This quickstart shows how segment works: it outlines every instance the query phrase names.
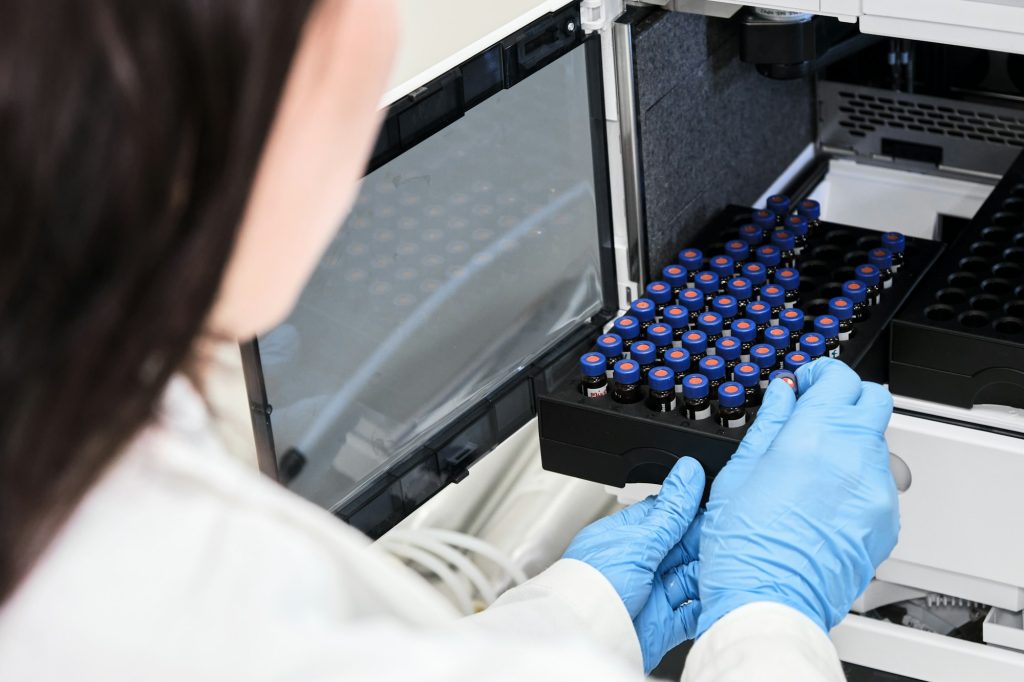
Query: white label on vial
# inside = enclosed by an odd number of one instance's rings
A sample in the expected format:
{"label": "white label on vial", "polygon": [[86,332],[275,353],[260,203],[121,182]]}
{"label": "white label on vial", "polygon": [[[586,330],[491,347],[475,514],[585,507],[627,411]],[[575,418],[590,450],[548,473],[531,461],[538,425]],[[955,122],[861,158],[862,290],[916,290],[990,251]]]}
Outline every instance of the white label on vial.
{"label": "white label on vial", "polygon": [[586,388],[586,398],[596,398],[603,397],[607,396],[607,386],[600,388]]}
{"label": "white label on vial", "polygon": [[613,369],[610,369],[606,370],[606,376],[609,380],[614,378],[614,373]]}
{"label": "white label on vial", "polygon": [[795,302],[785,302],[783,306],[787,309],[791,309],[795,307]]}
{"label": "white label on vial", "polygon": [[711,408],[709,407],[694,413],[693,419],[698,420],[709,418],[711,415]]}
{"label": "white label on vial", "polygon": [[746,417],[736,419],[726,420],[726,424],[727,428],[736,428],[744,426],[746,423]]}
{"label": "white label on vial", "polygon": [[706,354],[708,356],[716,355],[717,350],[713,345],[709,345],[707,349]]}
{"label": "white label on vial", "polygon": [[763,390],[763,389],[767,389],[769,382],[767,379],[764,379],[759,381],[760,388]]}
{"label": "white label on vial", "polygon": [[841,332],[840,331],[839,336],[840,341],[848,341],[850,338],[850,332]]}
{"label": "white label on vial", "polygon": [[724,329],[722,335],[723,333],[723,337],[727,337],[731,336],[731,329]]}
{"label": "white label on vial", "polygon": [[741,354],[741,362],[744,363],[749,363],[750,361],[750,357],[749,353],[745,354]]}
{"label": "white label on vial", "polygon": [[836,359],[840,357],[840,355],[841,349],[837,347],[837,348],[833,349],[828,352],[828,356],[831,358]]}
{"label": "white label on vial", "polygon": [[680,395],[683,391],[683,387],[681,383],[676,383],[675,386],[675,392]]}
{"label": "white label on vial", "polygon": [[884,289],[888,289],[892,287],[894,281],[890,278],[884,282],[883,287]]}

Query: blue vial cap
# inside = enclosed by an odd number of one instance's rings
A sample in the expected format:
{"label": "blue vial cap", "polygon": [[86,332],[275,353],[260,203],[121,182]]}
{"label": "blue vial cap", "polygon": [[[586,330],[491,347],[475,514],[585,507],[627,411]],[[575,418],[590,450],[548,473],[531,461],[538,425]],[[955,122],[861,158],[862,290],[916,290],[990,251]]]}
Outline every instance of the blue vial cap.
{"label": "blue vial cap", "polygon": [[799,271],[793,268],[783,268],[776,271],[775,278],[775,283],[780,285],[787,291],[796,290],[799,286],[800,280]]}
{"label": "blue vial cap", "polygon": [[771,305],[765,302],[751,302],[746,309],[746,313],[747,317],[759,325],[769,323],[771,318]]}
{"label": "blue vial cap", "polygon": [[645,298],[638,298],[630,305],[630,315],[642,322],[648,322],[654,320],[656,313],[656,305],[652,300]]}
{"label": "blue vial cap", "polygon": [[648,375],[648,383],[651,389],[655,391],[669,391],[674,389],[675,383],[675,372],[666,367],[660,366],[652,368]]}
{"label": "blue vial cap", "polygon": [[739,235],[741,239],[751,246],[759,246],[763,241],[764,227],[751,223],[742,225],[739,229]]}
{"label": "blue vial cap", "polygon": [[814,328],[817,333],[823,336],[827,339],[837,337],[839,333],[839,321],[837,317],[830,315],[823,315],[815,318],[814,324]]}
{"label": "blue vial cap", "polygon": [[723,382],[719,387],[718,391],[720,408],[730,408],[743,407],[745,404],[745,391],[743,385],[737,382],[731,381],[727,382]]}
{"label": "blue vial cap", "polygon": [[624,316],[615,320],[613,324],[613,328],[616,334],[625,340],[630,340],[638,338],[641,330],[639,320],[631,316]]}
{"label": "blue vial cap", "polygon": [[776,217],[775,213],[767,209],[762,209],[753,212],[751,216],[752,222],[760,227],[764,230],[773,230],[776,224]]}
{"label": "blue vial cap", "polygon": [[779,216],[784,216],[790,212],[791,204],[790,198],[786,195],[778,194],[769,197],[767,201],[767,208]]}
{"label": "blue vial cap", "polygon": [[724,318],[731,318],[736,316],[738,312],[738,305],[736,300],[733,296],[725,295],[721,295],[712,299],[712,310],[720,315]]}
{"label": "blue vial cap", "polygon": [[603,354],[596,352],[589,352],[581,356],[580,363],[582,374],[589,377],[594,377],[603,376],[607,369],[607,359]]}
{"label": "blue vial cap", "polygon": [[778,265],[781,260],[781,253],[778,247],[774,245],[765,245],[758,248],[756,252],[757,261],[768,267],[773,267]]}
{"label": "blue vial cap", "polygon": [[906,246],[906,236],[899,232],[891,231],[883,234],[882,239],[883,246],[887,248],[893,253],[904,253]]}
{"label": "blue vial cap", "polygon": [[699,315],[697,319],[697,328],[709,336],[720,335],[723,330],[723,320],[721,314],[714,312],[706,312]]}
{"label": "blue vial cap", "polygon": [[650,365],[654,363],[656,359],[656,347],[653,342],[644,340],[633,343],[630,349],[630,357],[638,362],[642,365]]}
{"label": "blue vial cap", "polygon": [[856,303],[863,303],[866,299],[866,288],[864,283],[858,280],[849,280],[842,285],[842,290],[845,297]]}
{"label": "blue vial cap", "polygon": [[787,350],[790,346],[790,333],[786,328],[778,326],[772,326],[765,330],[765,340],[767,344],[778,350]]}
{"label": "blue vial cap", "polygon": [[805,315],[801,309],[797,308],[792,308],[781,311],[779,320],[781,325],[788,330],[794,332],[802,332],[805,325]]}
{"label": "blue vial cap", "polygon": [[750,249],[750,245],[748,242],[741,240],[732,240],[728,242],[724,246],[725,253],[735,261],[741,261],[745,260],[749,257]]}
{"label": "blue vial cap", "polygon": [[686,286],[688,278],[688,273],[686,268],[680,265],[672,265],[664,267],[662,273],[663,279],[674,289],[679,289]]}
{"label": "blue vial cap", "polygon": [[657,323],[647,328],[647,338],[654,343],[658,347],[662,347],[671,345],[673,340],[673,331],[672,327],[664,323]]}
{"label": "blue vial cap", "polygon": [[726,289],[730,294],[738,300],[749,300],[752,296],[753,290],[753,286],[750,280],[744,277],[737,277],[728,281]]}
{"label": "blue vial cap", "polygon": [[767,280],[767,269],[764,263],[756,262],[754,263],[745,263],[742,267],[741,272],[744,277],[749,280],[753,287],[757,287],[763,285]]}
{"label": "blue vial cap", "polygon": [[664,305],[670,303],[672,299],[672,288],[669,283],[662,281],[652,281],[647,285],[646,290],[647,298],[660,305]]}
{"label": "blue vial cap", "polygon": [[605,334],[598,338],[596,345],[599,351],[608,358],[620,357],[623,353],[623,340],[618,334],[610,333]]}
{"label": "blue vial cap", "polygon": [[795,393],[798,392],[798,387],[797,378],[794,371],[787,370],[776,370],[769,375],[769,382],[773,381],[776,379],[780,379],[790,386]]}
{"label": "blue vial cap", "polygon": [[814,358],[824,355],[825,351],[825,337],[819,333],[809,333],[800,336],[800,350]]}
{"label": "blue vial cap", "polygon": [[703,254],[701,250],[694,248],[688,248],[681,250],[678,254],[678,262],[690,272],[695,272],[701,269],[703,261]]}
{"label": "blue vial cap", "polygon": [[868,260],[870,264],[881,270],[891,268],[893,259],[892,252],[886,248],[876,248],[868,251]]}
{"label": "blue vial cap", "polygon": [[683,306],[669,306],[664,309],[663,320],[673,329],[684,329],[688,327],[689,315],[688,311]]}
{"label": "blue vial cap", "polygon": [[821,215],[821,207],[819,202],[811,199],[806,199],[798,203],[797,213],[809,220],[819,220]]}
{"label": "blue vial cap", "polygon": [[741,351],[741,341],[732,337],[722,337],[715,342],[717,355],[728,361],[740,359]]}
{"label": "blue vial cap", "polygon": [[795,373],[799,367],[800,367],[811,362],[811,357],[806,352],[800,351],[794,351],[786,355],[784,361],[784,368],[788,371]]}
{"label": "blue vial cap", "polygon": [[707,349],[707,336],[704,332],[697,330],[687,332],[683,335],[682,344],[684,348],[692,355],[705,353]]}
{"label": "blue vial cap", "polygon": [[752,363],[739,363],[734,368],[733,372],[735,381],[746,387],[753,387],[758,384],[760,376],[760,367]]}
{"label": "blue vial cap", "polygon": [[709,379],[701,374],[692,374],[685,377],[683,384],[683,393],[685,398],[693,400],[704,398],[708,396],[710,392]]}
{"label": "blue vial cap", "polygon": [[776,349],[768,344],[757,344],[751,348],[751,358],[752,362],[762,368],[770,368],[776,365]]}
{"label": "blue vial cap", "polygon": [[639,383],[641,379],[640,365],[635,361],[631,359],[617,361],[614,366],[613,375],[615,383],[626,385]]}
{"label": "blue vial cap", "polygon": [[750,343],[755,340],[757,331],[756,324],[753,320],[746,318],[740,318],[734,320],[730,326],[733,337],[737,338],[742,343]]}
{"label": "blue vial cap", "polygon": [[792,251],[795,247],[795,237],[793,233],[787,230],[777,230],[771,234],[771,243],[776,246],[782,251]]}
{"label": "blue vial cap", "polygon": [[768,284],[760,288],[760,299],[773,307],[778,307],[783,305],[785,300],[785,291],[781,286],[774,284]]}
{"label": "blue vial cap", "polygon": [[[687,289],[681,291],[678,299],[680,304],[690,312],[698,312],[703,309],[705,297],[703,291],[696,289]],[[711,278],[716,279],[713,274]],[[715,290],[717,292],[717,284]]]}
{"label": "blue vial cap", "polygon": [[709,260],[709,268],[716,273],[722,278],[726,278],[731,276],[735,269],[735,262],[732,257],[725,255],[716,255]]}
{"label": "blue vial cap", "polygon": [[691,357],[689,352],[684,349],[672,349],[665,354],[665,364],[676,373],[685,372],[690,368],[691,362]]}
{"label": "blue vial cap", "polygon": [[846,297],[834,297],[829,302],[829,313],[842,321],[848,320],[852,318],[854,304],[852,300]]}
{"label": "blue vial cap", "polygon": [[857,279],[865,283],[869,286],[877,286],[880,281],[880,273],[878,269],[875,265],[868,264],[866,265],[861,265],[856,268],[856,275]]}
{"label": "blue vial cap", "polygon": [[701,359],[699,363],[700,373],[711,380],[720,380],[725,378],[726,374],[726,363],[724,359],[717,356],[708,356]]}
{"label": "blue vial cap", "polygon": [[790,215],[784,222],[784,227],[797,236],[806,236],[809,229],[807,218],[799,215]]}
{"label": "blue vial cap", "polygon": [[695,287],[699,290],[705,293],[717,293],[720,283],[720,277],[716,272],[708,271],[700,271],[695,278]]}

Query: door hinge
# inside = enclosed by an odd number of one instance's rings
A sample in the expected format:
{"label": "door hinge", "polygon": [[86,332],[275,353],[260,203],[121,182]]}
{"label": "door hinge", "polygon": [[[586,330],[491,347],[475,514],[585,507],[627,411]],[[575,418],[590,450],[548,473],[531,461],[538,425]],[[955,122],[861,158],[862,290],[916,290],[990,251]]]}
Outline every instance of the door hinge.
{"label": "door hinge", "polygon": [[580,7],[581,26],[587,34],[608,28],[624,11],[624,0],[581,0]]}

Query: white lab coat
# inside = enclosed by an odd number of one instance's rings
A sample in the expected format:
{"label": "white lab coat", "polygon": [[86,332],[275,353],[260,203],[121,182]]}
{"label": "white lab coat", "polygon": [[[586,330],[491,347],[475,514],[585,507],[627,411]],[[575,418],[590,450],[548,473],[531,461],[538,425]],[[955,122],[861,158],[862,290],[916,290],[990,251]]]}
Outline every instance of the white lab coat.
{"label": "white lab coat", "polygon": [[[484,613],[464,620],[423,580],[335,519],[228,458],[211,434],[202,402],[182,378],[170,384],[159,421],[144,431],[89,494],[20,588],[0,610],[0,680],[131,682],[393,680],[445,681],[584,679],[593,682],[642,679],[640,651],[630,620],[614,590],[599,572],[580,562],[563,560],[523,586],[509,591]],[[694,647],[684,679],[694,682],[729,680],[843,680],[833,647],[826,636],[805,617],[780,605],[754,604],[723,617]]]}

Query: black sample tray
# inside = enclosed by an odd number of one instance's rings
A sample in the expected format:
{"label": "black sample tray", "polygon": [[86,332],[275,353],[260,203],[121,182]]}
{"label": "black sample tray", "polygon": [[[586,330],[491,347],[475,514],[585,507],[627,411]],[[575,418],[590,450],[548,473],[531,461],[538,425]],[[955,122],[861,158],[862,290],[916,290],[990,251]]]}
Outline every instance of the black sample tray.
{"label": "black sample tray", "polygon": [[[664,414],[652,412],[644,403],[620,404],[611,398],[585,399],[579,392],[576,365],[545,394],[539,396],[538,410],[542,461],[545,469],[614,486],[637,482],[660,483],[679,456],[692,456],[702,463],[709,481],[719,472],[745,434],[747,427],[725,429],[713,418],[692,422],[679,410]],[[880,233],[823,221],[796,262],[801,275],[799,307],[805,312],[806,331],[812,331],[814,317],[826,313],[829,299],[840,295],[843,281],[855,279],[854,267],[867,262],[867,251],[880,244]],[[904,264],[867,319],[857,324],[854,337],[841,344],[841,359],[853,366],[866,379],[884,382],[890,321],[943,250],[942,243],[908,237]],[[722,253],[723,244],[737,236],[739,226],[750,221],[751,208],[729,205],[688,245],[702,249],[706,257]],[[748,426],[756,415],[756,407],[748,410]]]}
{"label": "black sample tray", "polygon": [[948,249],[893,322],[890,370],[892,390],[899,394],[966,408],[979,404],[998,404],[1024,408],[1024,157],[1022,153],[970,223]]}

